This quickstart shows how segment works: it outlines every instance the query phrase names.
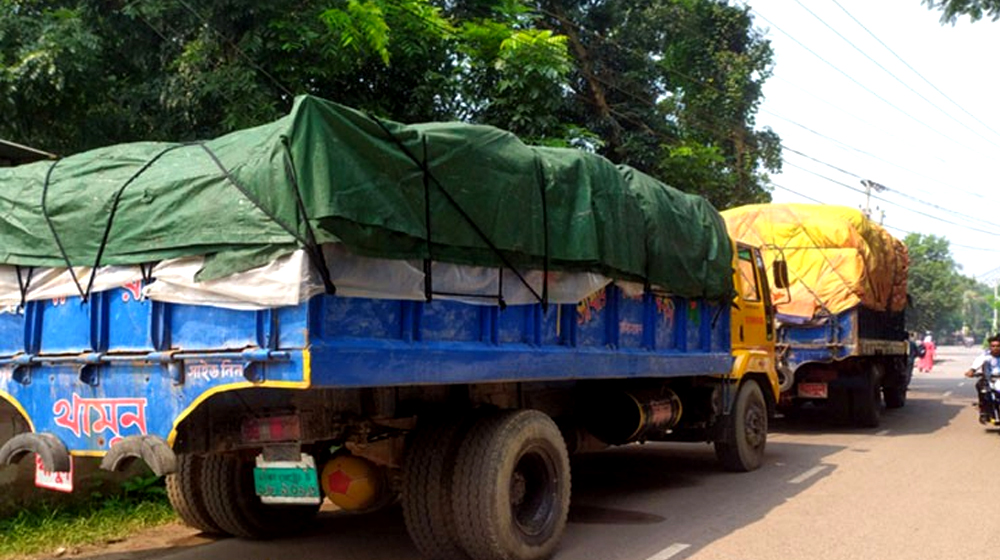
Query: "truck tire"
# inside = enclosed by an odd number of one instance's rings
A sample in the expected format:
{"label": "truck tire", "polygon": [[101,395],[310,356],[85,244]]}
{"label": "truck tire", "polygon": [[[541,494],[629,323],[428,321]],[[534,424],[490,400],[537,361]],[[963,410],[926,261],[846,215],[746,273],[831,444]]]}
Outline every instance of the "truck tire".
{"label": "truck tire", "polygon": [[904,387],[883,387],[883,398],[887,409],[895,409],[905,407],[907,392],[907,387],[903,386]]}
{"label": "truck tire", "polygon": [[736,472],[745,472],[757,469],[762,464],[766,443],[768,424],[767,406],[759,386],[754,380],[747,380],[741,384],[731,413],[724,417],[724,434],[722,439],[714,442],[716,456],[725,469]]}
{"label": "truck tire", "polygon": [[463,560],[468,558],[458,541],[455,532],[455,520],[451,501],[455,458],[462,436],[464,422],[460,418],[450,421],[435,419],[419,426],[408,446],[402,477],[402,506],[405,525],[415,546],[424,557],[436,560]]}
{"label": "truck tire", "polygon": [[229,455],[213,454],[204,457],[202,472],[202,489],[209,514],[222,531],[234,536],[252,539],[265,539],[294,534],[305,528],[318,512],[319,505],[274,505],[262,503],[255,492],[253,478],[254,462]]}
{"label": "truck tire", "polygon": [[875,428],[879,426],[881,413],[881,394],[880,385],[881,371],[878,365],[873,365],[864,373],[862,381],[864,385],[860,388],[851,390],[851,417],[855,426],[866,428]]}
{"label": "truck tire", "polygon": [[215,534],[222,532],[218,525],[212,519],[205,503],[201,478],[202,460],[200,456],[183,454],[177,456],[177,472],[166,476],[165,481],[168,499],[174,510],[185,524],[202,532]]}
{"label": "truck tire", "polygon": [[531,409],[497,414],[477,421],[458,450],[452,497],[458,540],[469,556],[477,560],[541,560],[552,555],[564,531],[569,507],[571,481],[568,455],[563,437],[554,422],[545,414]]}

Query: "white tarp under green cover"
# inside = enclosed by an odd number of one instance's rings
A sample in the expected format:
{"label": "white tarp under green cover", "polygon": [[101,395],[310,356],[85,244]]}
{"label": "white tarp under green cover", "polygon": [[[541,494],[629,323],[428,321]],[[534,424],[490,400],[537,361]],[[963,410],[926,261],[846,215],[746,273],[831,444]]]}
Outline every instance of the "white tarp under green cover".
{"label": "white tarp under green cover", "polygon": [[256,267],[303,247],[318,261],[323,253],[319,244],[340,243],[357,255],[395,259],[428,259],[466,265],[598,272],[609,277],[647,283],[685,297],[729,298],[732,292],[730,242],[722,219],[705,199],[677,191],[635,170],[577,150],[531,147],[507,132],[491,127],[454,123],[402,124],[378,119],[331,102],[306,96],[298,98],[291,113],[275,122],[197,144],[129,143],[93,150],[60,160],[0,169],[0,264],[34,267],[94,266],[136,264],[194,255],[206,257],[199,279],[215,279]]}

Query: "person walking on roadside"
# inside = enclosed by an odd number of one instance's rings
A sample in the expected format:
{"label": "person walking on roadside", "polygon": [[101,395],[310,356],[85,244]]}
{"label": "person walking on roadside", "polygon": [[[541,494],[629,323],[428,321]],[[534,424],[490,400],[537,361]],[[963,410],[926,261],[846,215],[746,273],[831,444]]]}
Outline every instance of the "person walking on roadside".
{"label": "person walking on roadside", "polygon": [[929,373],[933,367],[936,351],[936,347],[933,341],[932,335],[929,331],[925,336],[922,342],[924,353],[918,360],[917,365],[919,371]]}

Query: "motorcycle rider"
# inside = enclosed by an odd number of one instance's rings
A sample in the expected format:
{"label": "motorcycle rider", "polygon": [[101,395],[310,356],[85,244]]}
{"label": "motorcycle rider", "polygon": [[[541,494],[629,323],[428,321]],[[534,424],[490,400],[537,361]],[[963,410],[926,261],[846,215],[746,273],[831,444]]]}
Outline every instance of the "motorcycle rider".
{"label": "motorcycle rider", "polygon": [[1000,379],[1000,333],[988,338],[989,346],[989,351],[978,356],[974,360],[969,370],[965,373],[965,377],[974,377],[980,375],[980,379],[976,384],[977,393],[979,398],[980,422],[989,423],[992,417],[991,405],[989,401],[990,389],[987,384],[987,380],[982,374],[988,369],[989,376]]}

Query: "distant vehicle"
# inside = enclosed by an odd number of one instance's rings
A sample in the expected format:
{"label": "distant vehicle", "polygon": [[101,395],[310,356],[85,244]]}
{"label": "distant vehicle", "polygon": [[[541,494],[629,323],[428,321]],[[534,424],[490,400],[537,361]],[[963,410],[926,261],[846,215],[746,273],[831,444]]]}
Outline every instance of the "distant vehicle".
{"label": "distant vehicle", "polygon": [[855,209],[840,206],[797,204],[748,205],[722,212],[731,235],[744,242],[760,245],[766,260],[787,269],[788,285],[772,284],[777,310],[777,346],[782,396],[778,407],[790,412],[807,402],[823,404],[841,421],[864,427],[876,427],[880,421],[882,397],[887,408],[904,407],[912,371],[905,316],[908,256],[905,246]]}

